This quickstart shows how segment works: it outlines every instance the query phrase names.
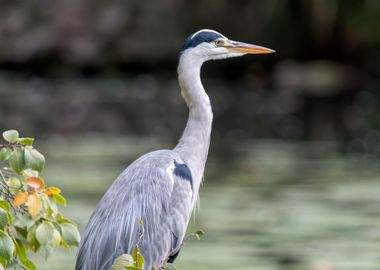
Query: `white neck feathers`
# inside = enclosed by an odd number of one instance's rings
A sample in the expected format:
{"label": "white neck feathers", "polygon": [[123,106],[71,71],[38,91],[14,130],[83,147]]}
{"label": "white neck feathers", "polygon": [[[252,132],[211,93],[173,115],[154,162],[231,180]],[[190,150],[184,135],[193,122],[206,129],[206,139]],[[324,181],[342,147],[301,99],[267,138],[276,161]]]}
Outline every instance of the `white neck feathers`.
{"label": "white neck feathers", "polygon": [[204,60],[199,54],[198,57],[190,53],[192,52],[181,55],[178,68],[179,83],[181,87],[182,95],[188,105],[189,111],[189,117],[183,134],[178,144],[175,149],[188,164],[193,174],[194,182],[196,188],[198,189],[202,178],[209,148],[212,120],[213,115],[209,98],[204,89],[200,79],[200,71]]}

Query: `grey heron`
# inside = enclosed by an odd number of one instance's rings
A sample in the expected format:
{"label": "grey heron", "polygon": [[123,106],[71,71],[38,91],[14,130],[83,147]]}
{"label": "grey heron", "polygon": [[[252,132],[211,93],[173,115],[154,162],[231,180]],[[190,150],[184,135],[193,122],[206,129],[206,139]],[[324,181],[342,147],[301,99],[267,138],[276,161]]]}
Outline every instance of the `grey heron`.
{"label": "grey heron", "polygon": [[114,260],[119,256],[126,253],[130,254],[136,244],[145,260],[144,270],[159,269],[167,262],[172,262],[180,250],[191,214],[198,197],[198,193],[203,176],[209,148],[213,114],[209,98],[202,85],[200,77],[201,66],[206,61],[241,56],[245,54],[262,54],[275,52],[268,48],[231,40],[213,30],[203,29],[189,36],[185,42],[180,53],[178,68],[178,77],[182,95],[189,109],[188,121],[178,144],[171,150],[159,150],[145,154],[129,165],[114,182],[97,205],[85,229],[79,249],[76,264],[76,270],[109,270]]}

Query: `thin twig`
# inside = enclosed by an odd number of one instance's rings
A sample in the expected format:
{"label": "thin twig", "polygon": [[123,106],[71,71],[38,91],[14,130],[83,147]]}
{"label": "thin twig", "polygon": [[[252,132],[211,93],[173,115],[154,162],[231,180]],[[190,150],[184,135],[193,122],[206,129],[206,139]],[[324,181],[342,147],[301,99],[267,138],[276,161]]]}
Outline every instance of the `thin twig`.
{"label": "thin twig", "polygon": [[[4,175],[1,169],[0,170],[0,176],[3,182],[2,186],[3,186],[6,191],[7,194],[6,195],[9,202],[11,201],[10,198],[12,197],[10,192],[9,187],[7,183]],[[11,206],[14,210],[14,207],[12,203],[10,203]]]}
{"label": "thin twig", "polygon": [[3,183],[0,183],[3,188],[4,188],[6,192],[5,196],[7,197],[7,200],[10,205],[12,209],[15,213],[18,211],[24,213],[26,213],[27,212],[26,208],[21,206],[16,208],[13,204],[13,201],[15,197],[13,194],[12,195],[9,189],[9,186],[7,185],[5,177],[1,169],[0,170],[0,179],[1,179]]}
{"label": "thin twig", "polygon": [[3,148],[12,148],[12,149],[16,148],[20,148],[25,147],[25,145],[17,143],[10,143],[8,144],[0,144],[0,149]]}
{"label": "thin twig", "polygon": [[5,184],[6,182],[6,181],[1,169],[0,168],[0,173],[1,179],[2,179]]}
{"label": "thin twig", "polygon": [[0,177],[3,183],[1,184],[6,187],[3,187],[6,189],[8,194],[9,194],[9,191],[7,183],[4,175],[3,174],[2,170],[0,168]]}

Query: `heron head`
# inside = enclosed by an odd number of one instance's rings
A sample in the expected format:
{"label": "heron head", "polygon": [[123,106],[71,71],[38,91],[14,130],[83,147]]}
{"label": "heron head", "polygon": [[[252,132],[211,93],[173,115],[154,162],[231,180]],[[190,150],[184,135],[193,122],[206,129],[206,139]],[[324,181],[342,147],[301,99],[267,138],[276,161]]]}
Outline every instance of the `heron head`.
{"label": "heron head", "polygon": [[247,54],[266,54],[275,52],[274,50],[267,48],[255,45],[231,40],[216,31],[207,29],[203,29],[195,33],[187,38],[183,46],[181,51],[181,55],[186,54],[191,54],[192,56],[201,58],[204,61],[211,60],[222,59],[241,56]]}

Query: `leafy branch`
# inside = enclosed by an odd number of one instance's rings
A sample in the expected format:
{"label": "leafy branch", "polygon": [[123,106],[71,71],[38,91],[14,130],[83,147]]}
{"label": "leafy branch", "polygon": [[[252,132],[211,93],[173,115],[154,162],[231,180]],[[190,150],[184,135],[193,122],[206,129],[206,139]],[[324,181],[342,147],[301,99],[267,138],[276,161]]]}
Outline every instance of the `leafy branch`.
{"label": "leafy branch", "polygon": [[[143,270],[144,268],[144,259],[138,248],[138,243],[134,248],[131,255],[129,254],[123,254],[115,259],[115,260],[112,266],[111,270]],[[186,242],[193,238],[197,238],[199,241],[201,238],[205,233],[203,230],[197,230],[197,231],[190,233],[184,240],[181,246],[181,247],[185,245]],[[176,266],[174,264],[166,262],[163,267],[160,268],[160,270],[177,270]],[[142,221],[140,219],[139,224],[142,225]],[[169,256],[168,258],[164,261],[168,261]],[[154,269],[152,268],[152,270],[156,270]]]}
{"label": "leafy branch", "polygon": [[3,133],[3,137],[6,143],[0,144],[0,165],[5,165],[0,167],[0,270],[11,267],[24,269],[35,270],[37,266],[27,257],[30,252],[38,253],[47,258],[57,248],[61,246],[68,249],[79,244],[80,236],[76,226],[73,222],[63,217],[58,208],[58,204],[66,206],[66,200],[61,194],[61,190],[56,187],[47,186],[41,175],[45,165],[45,158],[38,150],[33,147],[34,138],[20,138],[17,130],[8,130]]}

